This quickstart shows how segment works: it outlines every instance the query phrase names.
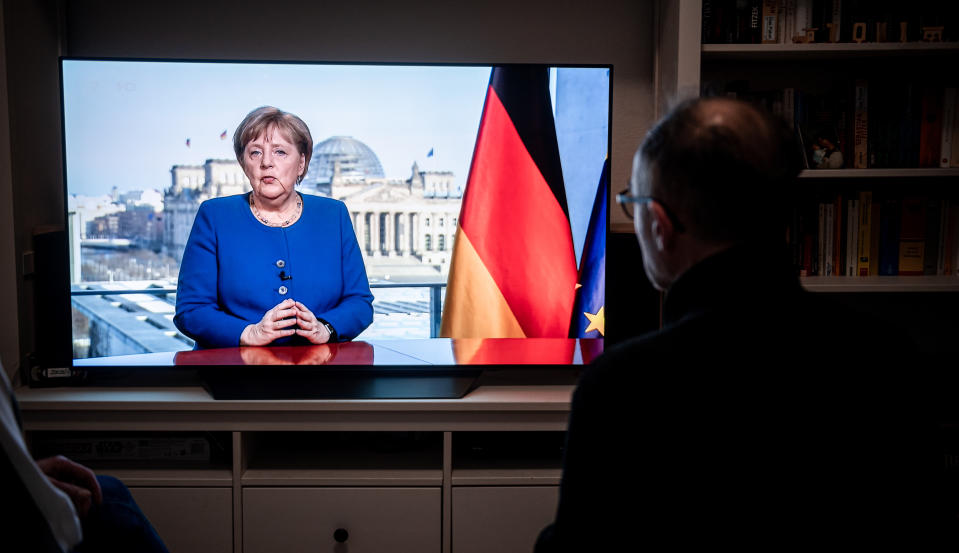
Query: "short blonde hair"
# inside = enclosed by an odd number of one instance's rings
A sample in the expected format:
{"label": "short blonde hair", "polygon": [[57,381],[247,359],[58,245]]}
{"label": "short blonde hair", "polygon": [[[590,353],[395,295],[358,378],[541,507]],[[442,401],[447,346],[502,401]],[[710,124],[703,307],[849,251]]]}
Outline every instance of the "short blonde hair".
{"label": "short blonde hair", "polygon": [[305,155],[305,162],[303,171],[297,178],[297,185],[301,182],[307,173],[312,155],[313,145],[312,137],[307,125],[297,116],[283,111],[271,106],[262,106],[251,111],[238,126],[233,137],[234,148],[237,159],[242,167],[244,164],[243,153],[247,144],[272,127],[279,129],[297,148],[299,153]]}

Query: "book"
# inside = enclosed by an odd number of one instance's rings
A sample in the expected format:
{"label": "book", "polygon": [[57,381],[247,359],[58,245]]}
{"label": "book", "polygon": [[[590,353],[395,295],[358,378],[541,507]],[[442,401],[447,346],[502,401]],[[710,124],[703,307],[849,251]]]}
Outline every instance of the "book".
{"label": "book", "polygon": [[855,84],[854,101],[854,126],[853,131],[854,135],[854,168],[867,168],[868,166],[868,108],[868,83],[864,80],[857,80]]}
{"label": "book", "polygon": [[786,43],[786,28],[785,24],[786,14],[787,0],[779,0],[777,11],[777,28],[778,32],[777,41],[781,44]]}
{"label": "book", "polygon": [[925,214],[925,222],[926,222],[924,234],[925,238],[923,272],[926,275],[936,275],[938,271],[939,259],[939,247],[942,200],[934,198],[927,199]]}
{"label": "book", "polygon": [[793,35],[790,38],[789,43],[800,42],[805,41],[806,29],[812,27],[812,18],[813,0],[795,0],[795,7]]}
{"label": "book", "polygon": [[842,256],[843,236],[844,204],[842,194],[838,194],[833,204],[835,217],[833,229],[833,275],[838,275],[844,274],[845,264]]}
{"label": "book", "polygon": [[949,209],[947,233],[946,274],[953,276],[959,275],[959,202],[954,201],[950,203]]}
{"label": "book", "polygon": [[819,269],[814,273],[820,276],[826,276],[826,267],[824,258],[826,251],[826,240],[827,242],[826,231],[827,226],[826,217],[826,211],[825,204],[821,202],[818,205],[818,220],[817,243],[817,261],[816,265]]}
{"label": "book", "polygon": [[950,162],[950,167],[959,167],[959,90],[953,89],[955,90],[953,106],[952,105],[953,115],[952,122]]}
{"label": "book", "polygon": [[926,202],[923,197],[915,196],[907,196],[902,199],[901,209],[898,275],[922,275],[924,270],[925,238],[925,212]]}
{"label": "book", "polygon": [[702,35],[701,39],[703,44],[708,44],[714,42],[713,27],[713,0],[702,0]]}
{"label": "book", "polygon": [[940,149],[942,141],[942,110],[943,88],[928,85],[923,91],[922,95],[919,143],[919,167],[940,167]]}
{"label": "book", "polygon": [[791,87],[788,87],[783,90],[782,111],[783,116],[787,123],[790,129],[795,129],[795,89]]}
{"label": "book", "polygon": [[870,262],[868,272],[869,276],[875,276],[879,274],[879,264],[878,259],[880,243],[880,229],[878,221],[881,215],[881,203],[874,198],[871,204],[870,227]]}
{"label": "book", "polygon": [[831,4],[831,9],[829,19],[829,23],[833,26],[829,29],[828,42],[841,42],[844,36],[841,31],[842,15],[842,0],[832,0]]}
{"label": "book", "polygon": [[859,276],[869,276],[871,235],[871,230],[870,219],[872,212],[872,191],[861,191],[859,197],[858,255],[856,273]]}
{"label": "book", "polygon": [[846,276],[857,276],[857,269],[859,214],[859,201],[856,197],[848,201],[848,210],[847,237]]}
{"label": "book", "polygon": [[900,234],[899,223],[901,212],[901,202],[896,198],[885,198],[882,202],[879,221],[880,228],[879,251],[879,275],[886,276],[894,276],[898,274],[899,249]]}
{"label": "book", "polygon": [[779,35],[778,25],[778,16],[779,0],[762,0],[762,15],[761,30],[762,34],[761,41],[764,44],[773,44],[779,42],[778,33]]}
{"label": "book", "polygon": [[784,9],[785,13],[784,18],[784,24],[783,43],[792,45],[795,34],[795,20],[796,4],[797,0],[785,0],[785,4]]}
{"label": "book", "polygon": [[956,88],[948,87],[944,89],[943,99],[941,139],[940,154],[940,162],[939,166],[945,168],[951,167],[952,161],[952,151],[953,147],[952,143],[954,139],[953,133],[955,116],[956,96]]}
{"label": "book", "polygon": [[939,233],[937,258],[936,275],[945,275],[949,274],[946,268],[947,264],[946,260],[948,256],[947,252],[949,251],[950,242],[948,234],[949,230],[949,213],[951,203],[949,199],[942,199],[939,203],[939,208],[940,212],[938,233]]}
{"label": "book", "polygon": [[834,276],[834,235],[835,213],[835,205],[831,202],[825,203],[825,213],[824,224],[825,236],[823,242],[824,251],[822,256],[823,260],[823,276]]}

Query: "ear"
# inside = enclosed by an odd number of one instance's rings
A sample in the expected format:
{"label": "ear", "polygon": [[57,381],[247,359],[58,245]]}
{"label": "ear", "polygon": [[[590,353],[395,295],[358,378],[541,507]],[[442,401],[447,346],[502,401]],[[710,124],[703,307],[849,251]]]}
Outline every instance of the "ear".
{"label": "ear", "polygon": [[655,242],[657,249],[661,251],[672,250],[676,234],[672,221],[658,202],[652,201],[647,205],[651,218],[651,233]]}
{"label": "ear", "polygon": [[298,175],[304,175],[305,169],[305,154],[301,153],[300,156],[300,162],[298,168]]}

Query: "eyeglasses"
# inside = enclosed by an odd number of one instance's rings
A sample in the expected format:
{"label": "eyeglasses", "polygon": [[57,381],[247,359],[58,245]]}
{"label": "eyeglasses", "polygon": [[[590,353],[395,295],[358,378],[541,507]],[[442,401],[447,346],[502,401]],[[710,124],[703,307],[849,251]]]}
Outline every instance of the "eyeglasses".
{"label": "eyeglasses", "polygon": [[652,196],[634,196],[630,194],[630,188],[628,187],[616,195],[616,201],[621,207],[628,218],[632,220],[634,216],[632,207],[628,207],[634,204],[643,204],[653,202],[658,203],[670,220],[677,232],[684,232],[685,228],[673,211],[662,201]]}

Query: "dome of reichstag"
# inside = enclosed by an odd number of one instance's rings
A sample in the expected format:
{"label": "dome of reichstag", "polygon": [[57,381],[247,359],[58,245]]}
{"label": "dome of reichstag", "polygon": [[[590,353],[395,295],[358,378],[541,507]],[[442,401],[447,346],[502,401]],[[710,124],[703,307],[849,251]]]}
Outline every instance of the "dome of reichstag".
{"label": "dome of reichstag", "polygon": [[330,182],[334,174],[335,163],[339,162],[340,174],[344,179],[383,178],[385,174],[378,158],[371,148],[362,142],[351,137],[335,136],[327,139],[315,145],[309,169],[304,180],[305,185],[319,188],[321,184],[326,184]]}

